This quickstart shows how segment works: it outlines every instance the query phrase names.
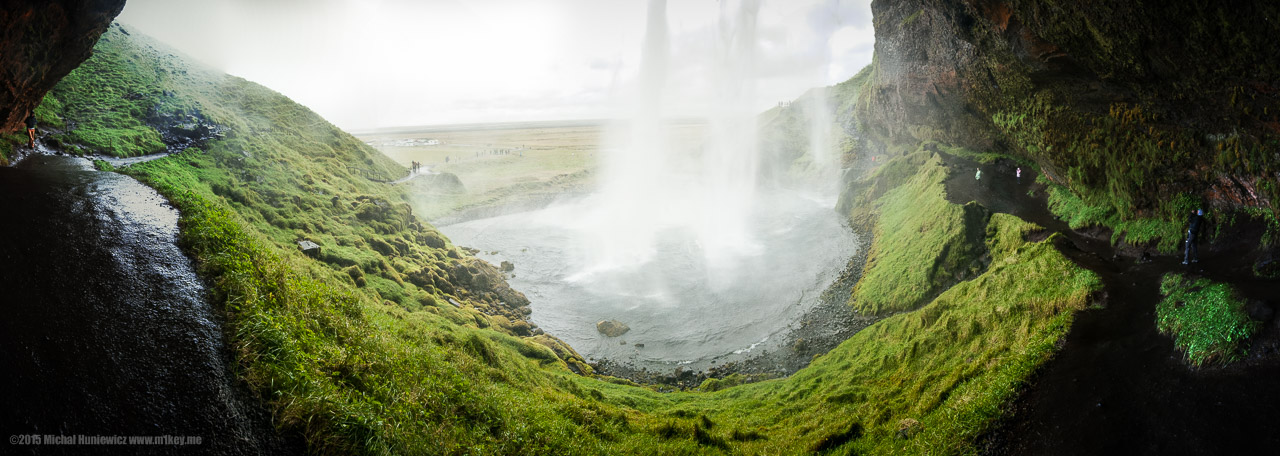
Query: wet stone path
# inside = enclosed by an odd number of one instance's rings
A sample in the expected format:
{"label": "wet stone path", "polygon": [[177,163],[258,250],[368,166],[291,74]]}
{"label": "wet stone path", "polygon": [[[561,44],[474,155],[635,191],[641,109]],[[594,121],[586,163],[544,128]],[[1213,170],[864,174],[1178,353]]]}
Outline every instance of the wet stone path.
{"label": "wet stone path", "polygon": [[[1056,357],[1044,366],[1013,406],[1012,414],[983,439],[985,453],[1018,455],[1091,454],[1252,454],[1280,447],[1280,433],[1274,432],[1274,423],[1280,422],[1280,391],[1275,382],[1280,376],[1280,319],[1275,318],[1275,308],[1280,302],[1280,282],[1255,278],[1250,271],[1260,233],[1250,227],[1232,227],[1201,244],[1201,262],[1190,267],[1181,264],[1181,257],[1150,252],[1152,262],[1138,263],[1139,249],[1112,247],[1109,232],[1089,233],[1074,231],[1047,211],[1043,186],[1034,184],[1035,174],[1024,168],[1021,184],[1015,179],[1015,165],[1006,161],[983,165],[957,157],[944,157],[952,170],[947,183],[948,199],[956,203],[975,201],[994,212],[1010,213],[1063,235],[1055,244],[1066,257],[1100,275],[1105,286],[1102,307],[1079,312]],[[1251,302],[1249,313],[1263,324],[1246,359],[1232,365],[1194,369],[1185,364],[1170,338],[1157,332],[1154,306],[1160,301],[1159,280],[1167,272],[1184,272],[1235,285]],[[974,179],[975,168],[982,168],[982,180]]]}
{"label": "wet stone path", "polygon": [[[0,433],[12,437],[0,450],[4,454],[297,454],[296,444],[276,437],[268,414],[235,378],[220,326],[190,261],[175,245],[178,213],[155,191],[126,176],[93,170],[86,159],[35,154],[13,167],[0,168],[0,283],[0,363],[6,373],[0,376],[0,390],[6,393]],[[48,436],[180,436],[200,438],[195,445],[50,445]],[[31,439],[23,435],[42,437],[39,446]]]}

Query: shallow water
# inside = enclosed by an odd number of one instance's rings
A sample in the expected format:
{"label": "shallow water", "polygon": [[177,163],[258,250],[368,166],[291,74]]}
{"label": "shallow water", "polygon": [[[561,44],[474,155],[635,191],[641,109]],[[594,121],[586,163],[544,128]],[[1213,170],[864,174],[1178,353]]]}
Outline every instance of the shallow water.
{"label": "shallow water", "polygon": [[[516,266],[508,281],[531,300],[531,321],[551,334],[564,340],[589,359],[606,359],[660,372],[680,368],[699,370],[777,348],[789,327],[818,302],[819,294],[833,282],[856,249],[855,236],[832,208],[835,200],[798,192],[775,191],[762,194],[749,220],[747,238],[735,249],[707,245],[706,235],[695,224],[667,226],[654,234],[648,255],[605,256],[590,223],[579,223],[593,215],[592,198],[554,205],[542,210],[497,217],[440,227],[455,244],[482,250],[479,256],[495,264],[508,260]],[[630,331],[619,337],[607,337],[596,330],[597,321],[615,319],[629,326]]]}

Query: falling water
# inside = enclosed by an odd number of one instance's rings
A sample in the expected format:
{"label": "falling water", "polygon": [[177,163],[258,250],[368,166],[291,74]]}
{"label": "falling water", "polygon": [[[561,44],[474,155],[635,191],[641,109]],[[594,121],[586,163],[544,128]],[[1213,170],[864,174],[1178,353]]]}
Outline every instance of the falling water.
{"label": "falling water", "polygon": [[721,6],[719,53],[710,85],[717,88],[713,105],[709,107],[708,136],[699,160],[673,148],[666,133],[668,126],[664,118],[664,94],[668,81],[669,39],[665,0],[650,1],[647,26],[633,112],[617,145],[606,151],[601,188],[594,201],[596,210],[576,223],[585,230],[586,274],[625,268],[652,260],[655,246],[663,232],[681,231],[695,238],[697,247],[710,263],[728,265],[736,258],[757,253],[758,245],[747,226],[754,207],[758,157],[756,150],[756,119],[753,106],[757,0],[744,0],[735,13]]}
{"label": "falling water", "polygon": [[634,111],[619,146],[605,152],[602,185],[598,194],[592,199],[593,207],[578,224],[586,234],[584,238],[587,269],[580,273],[587,274],[645,262],[652,258],[654,240],[658,230],[672,221],[664,219],[663,203],[674,196],[666,193],[674,188],[669,170],[674,166],[662,118],[663,96],[666,84],[669,53],[669,34],[666,19],[665,0],[652,0],[649,5],[647,24]]}
{"label": "falling water", "polygon": [[[806,104],[810,126],[809,136],[810,142],[810,153],[815,167],[820,170],[826,170],[831,168],[833,163],[830,139],[832,120],[831,109],[825,86],[820,86],[809,92],[810,98]],[[824,70],[827,65],[821,65]]]}
{"label": "falling water", "polygon": [[[441,227],[453,241],[489,251],[481,257],[492,262],[511,261],[519,272],[508,280],[532,301],[531,320],[590,358],[605,358],[653,370],[704,369],[720,363],[744,360],[755,352],[779,350],[788,332],[835,279],[855,249],[855,238],[842,224],[830,197],[778,187],[757,186],[758,166],[755,97],[756,20],[760,1],[745,0],[736,8],[722,8],[719,38],[708,85],[716,91],[708,110],[706,141],[694,146],[673,139],[665,116],[670,48],[665,1],[652,0],[649,9],[637,89],[630,116],[618,131],[606,136],[598,191],[586,198],[568,200],[541,210]],[[596,321],[618,319],[632,328],[624,337],[606,337],[596,330]]]}
{"label": "falling water", "polygon": [[721,3],[720,34],[721,58],[715,72],[715,85],[719,90],[710,117],[710,142],[703,159],[703,223],[699,235],[705,254],[713,264],[729,261],[741,254],[754,252],[758,247],[749,234],[746,223],[753,209],[758,164],[756,115],[754,109],[754,72],[756,48],[756,18],[760,3],[755,0],[744,0],[734,16],[725,3]]}

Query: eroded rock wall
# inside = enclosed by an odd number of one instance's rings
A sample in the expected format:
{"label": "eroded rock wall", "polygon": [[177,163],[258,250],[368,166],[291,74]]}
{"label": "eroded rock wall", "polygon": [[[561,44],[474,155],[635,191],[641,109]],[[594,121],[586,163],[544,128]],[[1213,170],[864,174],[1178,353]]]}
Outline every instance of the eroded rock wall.
{"label": "eroded rock wall", "polygon": [[1184,194],[1225,206],[1270,206],[1280,195],[1275,182],[1280,173],[1280,49],[1272,43],[1280,33],[1280,2],[1206,1],[1171,2],[1119,0],[1079,2],[1033,0],[878,0],[872,3],[876,32],[876,60],[858,112],[865,131],[885,141],[937,140],[979,149],[1002,149],[1037,160],[1047,175],[1087,197],[1093,193],[1130,215],[1148,211],[1170,195]]}
{"label": "eroded rock wall", "polygon": [[55,84],[90,56],[95,43],[124,6],[125,0],[5,0],[0,6],[0,70],[0,84],[4,85],[0,93],[0,131],[12,131],[21,129],[26,116]]}

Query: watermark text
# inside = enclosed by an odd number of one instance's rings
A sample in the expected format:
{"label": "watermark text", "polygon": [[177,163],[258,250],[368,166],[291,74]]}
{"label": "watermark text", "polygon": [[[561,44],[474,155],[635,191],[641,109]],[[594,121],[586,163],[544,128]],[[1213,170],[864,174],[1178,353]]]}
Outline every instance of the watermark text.
{"label": "watermark text", "polygon": [[17,434],[10,436],[9,443],[13,445],[149,445],[183,446],[188,445],[200,445],[204,439],[200,436],[177,436],[169,435],[147,436],[103,435],[85,435],[81,434],[71,435],[49,434]]}

